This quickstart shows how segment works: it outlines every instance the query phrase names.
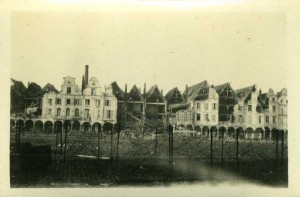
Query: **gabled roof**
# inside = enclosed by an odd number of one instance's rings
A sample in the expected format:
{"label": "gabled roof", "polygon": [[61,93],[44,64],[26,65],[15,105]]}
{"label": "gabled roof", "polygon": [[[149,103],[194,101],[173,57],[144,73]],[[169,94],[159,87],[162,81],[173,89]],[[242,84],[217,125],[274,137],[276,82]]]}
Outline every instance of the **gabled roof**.
{"label": "gabled roof", "polygon": [[219,94],[228,86],[230,86],[231,89],[230,83],[228,81],[227,83],[220,85],[214,87],[217,93]]}
{"label": "gabled roof", "polygon": [[119,87],[116,81],[115,81],[111,83],[111,88],[112,86],[113,93],[118,100],[119,101],[124,101],[124,96],[125,98],[124,94],[125,95],[123,90]]}
{"label": "gabled roof", "polygon": [[140,91],[137,87],[138,86],[134,85],[128,94],[128,99],[131,101],[142,101],[143,99],[142,95]]}
{"label": "gabled roof", "polygon": [[167,101],[171,98],[173,97],[174,98],[182,98],[183,100],[183,98],[180,92],[176,86],[175,88],[171,89],[166,95],[165,97]]}
{"label": "gabled roof", "polygon": [[[200,83],[194,85],[190,87],[188,87],[184,94],[186,96],[191,99],[202,100],[207,99],[208,97],[208,90],[209,86],[207,81],[205,80]],[[187,91],[187,96],[186,94]]]}
{"label": "gabled roof", "polygon": [[53,92],[58,93],[58,91],[52,84],[48,83],[43,87],[42,92],[44,93]]}
{"label": "gabled roof", "polygon": [[245,101],[243,102],[247,102],[250,98],[251,100],[251,92],[254,92],[255,90],[255,85],[253,85],[251,86],[239,89],[238,88],[235,92],[237,96],[239,99]]}
{"label": "gabled roof", "polygon": [[[229,82],[224,84],[216,86],[215,87],[216,92],[219,94],[219,104],[222,105],[233,105],[237,104],[235,91],[232,88]],[[232,97],[226,96],[221,96],[221,95],[225,89],[227,87],[232,90],[231,93],[232,93]]]}
{"label": "gabled roof", "polygon": [[164,96],[161,93],[157,85],[152,86],[147,92],[146,95],[147,102],[149,99],[149,101],[154,102],[158,99],[162,102],[166,101],[165,100]]}

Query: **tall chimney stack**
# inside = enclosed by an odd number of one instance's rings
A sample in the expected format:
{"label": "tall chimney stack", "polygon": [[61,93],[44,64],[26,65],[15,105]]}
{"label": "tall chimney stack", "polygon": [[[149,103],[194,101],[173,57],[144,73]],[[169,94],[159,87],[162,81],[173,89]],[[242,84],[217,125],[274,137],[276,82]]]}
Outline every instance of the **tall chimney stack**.
{"label": "tall chimney stack", "polygon": [[144,90],[143,91],[145,97],[146,94],[146,83],[144,83]]}
{"label": "tall chimney stack", "polygon": [[89,76],[88,77],[89,69],[88,71],[89,67],[88,65],[87,65],[85,65],[85,86],[86,88],[88,84]]}

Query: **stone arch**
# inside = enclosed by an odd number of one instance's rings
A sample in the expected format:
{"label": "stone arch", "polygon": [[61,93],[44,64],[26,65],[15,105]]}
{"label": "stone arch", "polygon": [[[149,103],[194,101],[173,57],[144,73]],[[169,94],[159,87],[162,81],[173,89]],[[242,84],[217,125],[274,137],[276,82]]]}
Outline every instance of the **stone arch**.
{"label": "stone arch", "polygon": [[113,124],[109,123],[110,122],[105,122],[103,125],[103,132],[108,132],[112,131],[113,127]]}
{"label": "stone arch", "polygon": [[223,126],[220,127],[218,133],[219,131],[219,135],[221,138],[223,134],[225,136],[226,135],[226,131],[227,131],[225,127]]}
{"label": "stone arch", "polygon": [[201,132],[201,130],[200,126],[196,125],[198,126],[195,126],[195,131],[200,132]]}
{"label": "stone arch", "polygon": [[83,122],[82,125],[82,130],[83,132],[87,132],[90,131],[91,127],[91,124],[88,122]]}
{"label": "stone arch", "polygon": [[93,122],[92,129],[93,132],[97,132],[101,131],[101,124],[99,122],[95,122],[94,124]]}
{"label": "stone arch", "polygon": [[62,131],[63,127],[62,121],[59,120],[55,121],[54,126],[54,127],[57,133],[58,130],[59,132]]}
{"label": "stone arch", "polygon": [[33,130],[33,128],[34,122],[31,120],[27,120],[25,123],[25,131],[29,131],[29,132]]}
{"label": "stone arch", "polygon": [[72,130],[77,132],[80,131],[80,122],[77,120],[76,119],[73,123],[72,129],[74,129]]}
{"label": "stone arch", "polygon": [[16,126],[18,126],[22,128],[24,128],[25,124],[23,119],[20,119],[16,121]]}
{"label": "stone arch", "polygon": [[194,130],[192,125],[191,124],[187,124],[186,127],[187,130],[192,131]]}
{"label": "stone arch", "polygon": [[236,129],[236,133],[239,134],[235,136],[238,137],[240,139],[244,139],[244,129],[241,127],[240,127]]}
{"label": "stone arch", "polygon": [[205,136],[209,136],[209,128],[206,126],[204,126],[202,130],[202,135]]}
{"label": "stone arch", "polygon": [[51,121],[46,121],[44,125],[44,132],[47,133],[52,133],[53,129],[53,122]]}
{"label": "stone arch", "polygon": [[69,120],[65,120],[64,123],[64,129],[66,129],[67,127],[69,133],[71,130],[71,121]]}
{"label": "stone arch", "polygon": [[253,136],[255,140],[256,139],[262,138],[264,132],[262,128],[258,127],[259,128],[256,128],[253,135],[255,136]]}
{"label": "stone arch", "polygon": [[185,125],[181,123],[181,124],[178,125],[178,129],[185,129]]}
{"label": "stone arch", "polygon": [[265,135],[264,138],[266,139],[270,139],[271,131],[269,127],[265,127],[265,132],[264,130]]}
{"label": "stone arch", "polygon": [[248,139],[248,138],[251,139],[254,131],[252,127],[249,127],[245,129],[245,138]]}
{"label": "stone arch", "polygon": [[235,131],[234,127],[229,127],[227,133],[228,137],[235,138]]}
{"label": "stone arch", "polygon": [[42,121],[41,120],[37,120],[36,122],[35,120],[35,131],[39,132],[43,132],[43,127],[44,125]]}
{"label": "stone arch", "polygon": [[278,131],[276,128],[273,128],[271,131],[271,138],[272,140],[276,140],[276,135]]}
{"label": "stone arch", "polygon": [[212,132],[213,136],[214,137],[218,136],[217,135],[218,130],[216,126],[212,126],[210,129],[210,132]]}

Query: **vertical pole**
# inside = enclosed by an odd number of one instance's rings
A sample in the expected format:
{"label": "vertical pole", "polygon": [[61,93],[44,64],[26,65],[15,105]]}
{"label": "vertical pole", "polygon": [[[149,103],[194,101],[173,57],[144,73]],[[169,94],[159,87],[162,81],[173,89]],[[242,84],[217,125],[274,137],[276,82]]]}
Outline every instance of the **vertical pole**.
{"label": "vertical pole", "polygon": [[169,148],[168,146],[169,150],[169,162],[170,164],[171,154],[171,135],[169,125],[167,126],[169,137]]}
{"label": "vertical pole", "polygon": [[174,126],[170,125],[171,135],[172,136],[171,141],[171,160],[173,166],[173,127]]}
{"label": "vertical pole", "polygon": [[265,140],[264,139],[264,131],[262,129],[261,134],[261,141]]}
{"label": "vertical pole", "polygon": [[56,125],[56,142],[55,155],[55,159],[57,156],[58,142],[58,125]]}
{"label": "vertical pole", "polygon": [[157,152],[157,131],[158,129],[156,125],[155,136],[155,151],[154,149],[155,158],[156,160]]}
{"label": "vertical pole", "polygon": [[224,131],[225,130],[221,131],[222,135],[221,138],[222,136],[222,140],[221,153],[221,162],[223,165],[224,159]]}
{"label": "vertical pole", "polygon": [[281,145],[281,157],[283,161],[284,157],[284,131],[282,131],[281,135],[282,133],[281,138],[281,142],[282,140]]}
{"label": "vertical pole", "polygon": [[113,130],[113,125],[111,128],[111,163],[113,159],[113,132],[112,134]]}
{"label": "vertical pole", "polygon": [[67,144],[67,140],[68,126],[68,122],[65,122],[65,133],[64,148],[64,164],[66,160],[66,154]]}
{"label": "vertical pole", "polygon": [[62,122],[62,126],[60,130],[60,146],[61,144],[60,149],[60,154],[62,157],[63,152],[63,148],[62,150],[63,146],[62,147],[63,143],[63,124]]}
{"label": "vertical pole", "polygon": [[276,140],[276,162],[278,159],[278,148],[279,134],[278,136],[279,132],[278,134],[279,130],[275,130],[276,134],[275,132]]}
{"label": "vertical pole", "polygon": [[119,122],[118,127],[117,141],[117,151],[116,155],[117,153],[116,158],[116,166],[118,163],[118,159],[119,145],[119,138],[121,129],[121,125]]}
{"label": "vertical pole", "polygon": [[209,141],[211,141],[210,146],[210,163],[212,166],[213,160],[213,132],[212,134],[213,131],[211,127],[210,132],[210,136],[211,140]]}
{"label": "vertical pole", "polygon": [[239,164],[239,139],[238,141],[239,135],[239,130],[236,130],[236,161],[238,166]]}
{"label": "vertical pole", "polygon": [[98,136],[96,137],[98,137],[97,141],[98,139],[98,145],[97,154],[97,158],[99,161],[100,153],[100,136],[101,128],[98,128]]}

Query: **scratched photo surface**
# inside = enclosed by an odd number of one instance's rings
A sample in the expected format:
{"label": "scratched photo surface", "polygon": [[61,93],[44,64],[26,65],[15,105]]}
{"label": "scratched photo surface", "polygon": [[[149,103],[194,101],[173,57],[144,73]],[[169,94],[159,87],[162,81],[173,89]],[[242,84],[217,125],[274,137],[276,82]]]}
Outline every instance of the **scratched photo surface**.
{"label": "scratched photo surface", "polygon": [[286,55],[286,16],[281,12],[209,12],[198,9],[168,8],[163,9],[110,11],[85,12],[17,11],[11,13],[10,24],[10,61],[11,65],[10,82],[10,133],[9,180],[11,188],[83,188],[138,187],[174,187],[182,185],[220,185],[227,184],[232,186],[245,185],[273,188],[288,188],[288,142],[289,138],[288,121],[288,97]]}

